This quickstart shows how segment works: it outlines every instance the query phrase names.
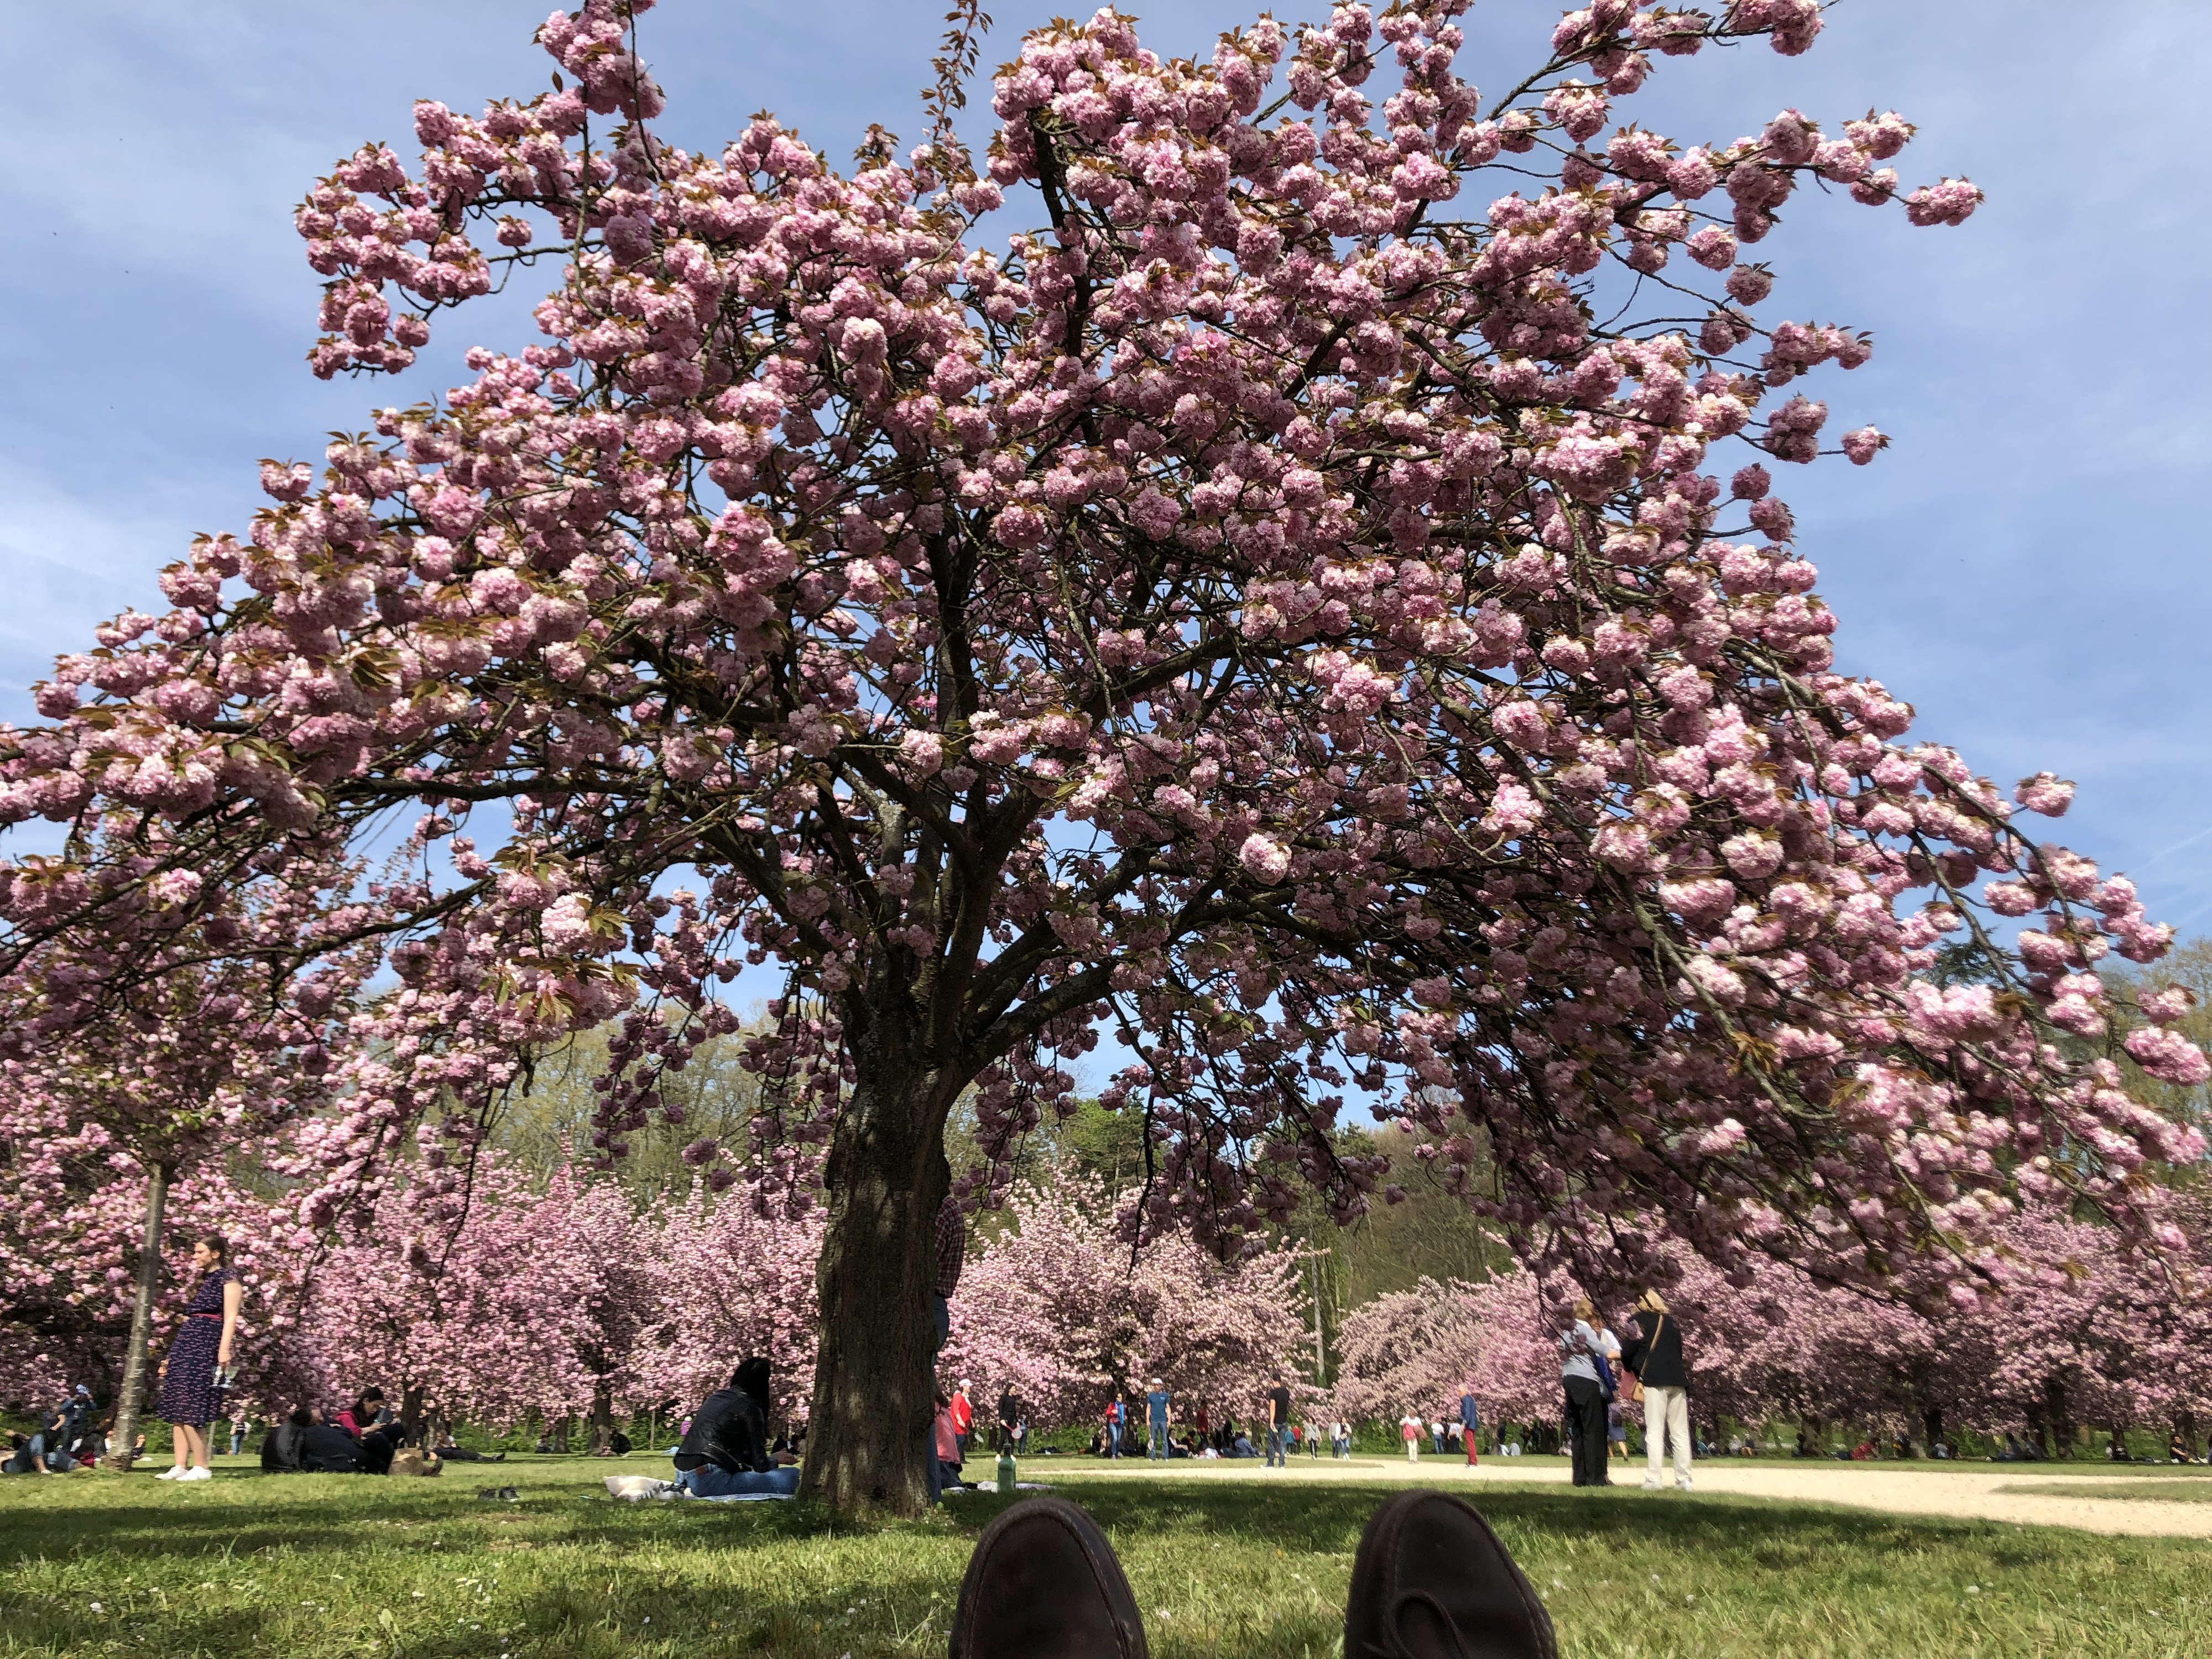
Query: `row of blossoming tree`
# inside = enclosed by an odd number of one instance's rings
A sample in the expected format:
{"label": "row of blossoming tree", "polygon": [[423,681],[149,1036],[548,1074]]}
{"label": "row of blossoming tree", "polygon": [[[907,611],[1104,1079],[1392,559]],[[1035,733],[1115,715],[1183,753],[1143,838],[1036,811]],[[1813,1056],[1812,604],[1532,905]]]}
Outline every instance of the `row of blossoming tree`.
{"label": "row of blossoming tree", "polygon": [[[1923,1451],[1964,1427],[1990,1437],[2022,1431],[2032,1444],[2070,1456],[2084,1428],[2102,1428],[2118,1443],[2130,1428],[2175,1435],[2196,1454],[2212,1424],[2212,1221],[2201,1193],[2165,1200],[2195,1248],[2156,1260],[2127,1251],[2112,1228],[2041,1208],[2021,1213],[2002,1230],[2007,1263],[1999,1284],[1984,1292],[1906,1301],[1820,1282],[1793,1266],[1768,1261],[1732,1277],[1676,1247],[1663,1281],[1691,1362],[1692,1413],[1700,1425],[1790,1423],[1802,1449],[1820,1447],[1831,1424],[1911,1440]],[[1557,1329],[1574,1285],[1518,1269],[1478,1285],[1431,1281],[1375,1299],[1348,1315],[1339,1334],[1334,1404],[1351,1417],[1395,1419],[1405,1411],[1450,1419],[1462,1389],[1471,1382],[1488,1422],[1558,1421],[1562,1414]],[[1599,1314],[1626,1338],[1626,1306]]]}
{"label": "row of blossoming tree", "polygon": [[[438,1417],[501,1427],[529,1419],[581,1421],[604,1445],[617,1422],[658,1410],[687,1410],[725,1382],[741,1357],[770,1358],[775,1417],[793,1425],[808,1417],[820,1325],[816,1284],[825,1211],[784,1182],[757,1179],[647,1206],[605,1176],[568,1167],[540,1182],[496,1155],[471,1176],[469,1205],[458,1227],[428,1236],[403,1189],[389,1190],[357,1237],[319,1253],[285,1210],[214,1174],[187,1176],[171,1190],[179,1245],[213,1230],[244,1243],[238,1264],[246,1284],[236,1405],[260,1417],[299,1403],[335,1404],[371,1383],[383,1388],[412,1432]],[[1011,1388],[1039,1425],[1094,1420],[1116,1390],[1135,1394],[1159,1376],[1180,1399],[1249,1414],[1273,1375],[1304,1378],[1311,1366],[1294,1253],[1287,1245],[1224,1266],[1179,1237],[1128,1249],[1103,1188],[1066,1173],[1048,1189],[1016,1187],[1004,1226],[987,1232],[964,1271],[938,1376],[945,1386],[964,1376],[991,1395]],[[94,1226],[75,1237],[33,1224],[48,1285],[78,1297],[74,1320],[15,1325],[0,1352],[0,1399],[58,1399],[75,1381],[107,1381],[131,1312],[131,1279],[116,1268],[143,1219],[143,1197],[126,1184]],[[158,1350],[175,1331],[175,1308],[157,1310],[152,1336]]]}
{"label": "row of blossoming tree", "polygon": [[[1572,12],[1488,95],[1458,74],[1466,0],[1346,4],[1294,29],[1264,18],[1194,58],[1161,56],[1115,11],[1036,31],[991,82],[996,128],[978,150],[957,130],[981,20],[963,7],[939,60],[925,142],[902,157],[879,126],[845,170],[764,115],[716,154],[670,145],[634,30],[649,0],[591,0],[539,27],[556,88],[470,115],[418,104],[419,161],[367,144],[308,192],[296,222],[325,287],[315,373],[398,374],[456,307],[546,266],[538,343],[471,348],[469,381],[262,474],[272,501],[244,537],[210,535],[161,575],[171,611],[119,617],[35,691],[41,725],[0,731],[0,822],[55,825],[57,849],[0,866],[0,973],[57,1041],[158,988],[254,882],[285,890],[299,937],[247,951],[266,1016],[348,948],[380,947],[402,989],[356,1003],[289,1181],[290,1211],[319,1236],[373,1214],[394,1158],[414,1159],[410,1226],[451,1230],[495,1103],[540,1045],[619,1018],[594,1135],[605,1158],[670,1105],[661,1081],[737,1019],[714,992],[747,964],[774,964],[793,988],[753,1063],[779,1085],[743,1145],[693,1148],[709,1175],[826,1152],[811,1495],[847,1508],[918,1509],[930,1382],[930,1229],[945,1194],[995,1199],[1016,1138],[1073,1098],[1069,1061],[1109,1036],[1130,1051],[1105,1097],[1145,1121],[1152,1178],[1132,1226],[1233,1255],[1316,1192],[1351,1220],[1392,1176],[1335,1133],[1354,1091],[1395,1101],[1462,1178],[1483,1145],[1500,1179],[1467,1200],[1587,1280],[1645,1274],[1671,1237],[1737,1274],[1772,1258],[1853,1284],[1995,1274],[2016,1205],[2070,1199],[2149,1244],[2136,1172],[2202,1156],[2203,1139],[2124,1088],[2120,1044],[2154,1079],[2200,1081],[2206,1061],[2148,1001],[2123,1035],[2094,963],[2166,948],[2129,882],[2024,830],[2008,800],[1879,684],[1836,671],[1830,613],[1772,468],[1875,456],[1886,440],[1862,426],[1823,449],[1828,409],[1797,383],[1867,360],[1867,335],[1777,313],[1773,270],[1746,254],[1818,195],[1955,226],[1980,198],[1961,179],[1909,189],[1889,165],[1913,133],[1893,112],[1832,125],[1789,108],[1731,140],[1678,141],[1620,118],[1659,61],[1758,40],[1794,57],[1822,30],[1818,0],[1733,0],[1713,12],[1608,0]],[[1993,987],[1937,987],[1929,951],[1999,917],[2030,919]],[[949,1167],[945,1126],[971,1091],[983,1127],[975,1168]],[[340,872],[398,816],[398,865],[373,884]],[[2043,774],[2016,802],[2056,814],[2071,789]]]}

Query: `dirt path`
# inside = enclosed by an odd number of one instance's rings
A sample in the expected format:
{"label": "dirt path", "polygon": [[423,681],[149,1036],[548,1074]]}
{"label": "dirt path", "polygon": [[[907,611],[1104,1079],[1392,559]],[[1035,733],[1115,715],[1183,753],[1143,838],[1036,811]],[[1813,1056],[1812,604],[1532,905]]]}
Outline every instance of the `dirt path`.
{"label": "dirt path", "polygon": [[[2212,1537],[2212,1503],[2096,1498],[2096,1488],[2115,1479],[2203,1480],[2212,1497],[2212,1476],[2147,1467],[2106,1474],[2067,1474],[2044,1465],[1911,1469],[1893,1466],[1808,1463],[1801,1468],[1736,1464],[1714,1460],[1696,1465],[1697,1492],[1836,1504],[1891,1512],[2065,1527],[2111,1534]],[[1537,1483],[1566,1485],[1570,1477],[1563,1458],[1489,1459],[1472,1471],[1455,1458],[1425,1456],[1417,1467],[1395,1459],[1294,1460],[1289,1470],[1276,1473],[1249,1461],[1152,1463],[1131,1459],[1115,1466],[1080,1460],[1069,1471],[1113,1478],[1153,1476],[1208,1480],[1408,1480],[1435,1486]],[[1640,1500],[1641,1462],[1613,1471],[1621,1497]],[[2080,1487],[2079,1497],[2003,1492],[1998,1488],[2020,1484]],[[1032,1459],[1023,1474],[1049,1481],[1054,1460]],[[1680,1501],[1672,1492],[1651,1496],[1660,1501]]]}

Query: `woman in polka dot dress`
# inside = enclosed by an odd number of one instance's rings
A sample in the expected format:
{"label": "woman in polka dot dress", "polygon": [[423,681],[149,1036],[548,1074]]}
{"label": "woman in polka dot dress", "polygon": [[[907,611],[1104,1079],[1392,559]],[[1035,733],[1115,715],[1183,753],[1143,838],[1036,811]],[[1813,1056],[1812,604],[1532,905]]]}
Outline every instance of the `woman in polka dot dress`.
{"label": "woman in polka dot dress", "polygon": [[158,1479],[187,1481],[210,1480],[208,1425],[222,1412],[216,1373],[232,1364],[237,1320],[243,1289],[228,1261],[228,1245],[222,1237],[210,1234],[194,1243],[192,1262],[198,1274],[182,1326],[164,1361],[157,1412],[173,1428],[173,1465]]}

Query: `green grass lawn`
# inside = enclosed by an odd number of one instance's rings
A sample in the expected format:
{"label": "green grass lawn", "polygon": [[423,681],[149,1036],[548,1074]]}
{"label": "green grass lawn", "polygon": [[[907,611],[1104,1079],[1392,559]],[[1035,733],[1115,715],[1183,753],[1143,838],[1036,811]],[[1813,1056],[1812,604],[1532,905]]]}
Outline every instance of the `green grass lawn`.
{"label": "green grass lawn", "polygon": [[[451,1659],[658,1659],[763,1653],[801,1659],[939,1654],[973,1538],[1002,1500],[967,1498],[921,1523],[837,1525],[788,1504],[615,1504],[599,1485],[606,1472],[659,1472],[659,1460],[520,1459],[492,1468],[456,1466],[437,1480],[262,1475],[219,1466],[216,1481],[178,1489],[143,1474],[0,1480],[0,1656]],[[1478,1499],[1550,1605],[1566,1653],[1578,1659],[1917,1659],[1966,1655],[2202,1656],[2212,1651],[2212,1543],[2121,1538],[1720,1497],[1490,1486]],[[1101,1479],[1036,1460],[1027,1466],[1092,1510],[1114,1538],[1145,1612],[1153,1655],[1282,1659],[1336,1655],[1353,1547],[1385,1485]],[[495,1481],[520,1488],[520,1502],[483,1502],[475,1494]]]}

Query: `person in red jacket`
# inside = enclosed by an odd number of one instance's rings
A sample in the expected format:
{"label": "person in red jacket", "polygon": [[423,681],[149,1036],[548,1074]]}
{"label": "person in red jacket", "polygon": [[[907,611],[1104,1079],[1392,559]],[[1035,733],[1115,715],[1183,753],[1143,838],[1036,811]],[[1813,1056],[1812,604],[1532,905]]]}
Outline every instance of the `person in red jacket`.
{"label": "person in red jacket", "polygon": [[950,1403],[950,1413],[956,1436],[958,1462],[963,1465],[972,1434],[973,1408],[968,1393],[970,1382],[963,1378],[957,1384]]}

